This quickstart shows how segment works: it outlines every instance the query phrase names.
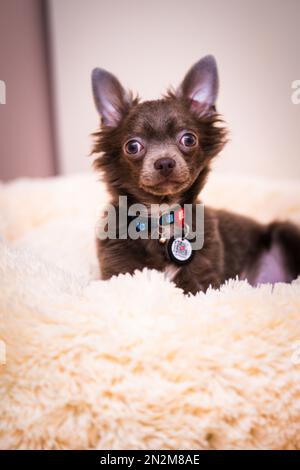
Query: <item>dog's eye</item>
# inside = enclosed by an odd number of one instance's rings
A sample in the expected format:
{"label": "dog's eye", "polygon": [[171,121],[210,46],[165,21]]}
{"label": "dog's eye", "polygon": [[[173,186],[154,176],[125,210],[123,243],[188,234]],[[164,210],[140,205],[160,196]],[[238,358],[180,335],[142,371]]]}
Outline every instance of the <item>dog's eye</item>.
{"label": "dog's eye", "polygon": [[183,134],[180,140],[180,142],[183,146],[188,147],[192,147],[196,145],[197,143],[197,138],[194,134],[190,133],[187,133]]}
{"label": "dog's eye", "polygon": [[124,147],[126,153],[131,155],[135,155],[140,153],[143,149],[144,148],[143,146],[138,140],[132,139],[127,142]]}

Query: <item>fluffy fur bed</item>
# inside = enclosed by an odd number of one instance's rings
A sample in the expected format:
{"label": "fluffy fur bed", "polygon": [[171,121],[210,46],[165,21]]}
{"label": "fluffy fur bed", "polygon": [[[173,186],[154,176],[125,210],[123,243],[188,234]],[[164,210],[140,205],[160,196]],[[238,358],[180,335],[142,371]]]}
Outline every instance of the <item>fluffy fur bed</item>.
{"label": "fluffy fur bed", "polygon": [[[37,449],[69,448],[128,449],[225,449],[234,448],[300,449],[300,278],[291,285],[281,284],[252,288],[246,282],[231,280],[219,290],[187,298],[160,273],[153,271],[137,272],[134,276],[124,275],[106,282],[99,280],[94,241],[94,226],[106,198],[104,188],[90,174],[44,180],[21,180],[0,186],[0,313],[1,317],[0,332],[2,356],[6,345],[6,364],[0,365],[0,448]],[[266,221],[275,217],[291,219],[300,224],[300,187],[289,182],[274,183],[227,176],[213,176],[205,191],[205,202],[215,206],[228,208]]]}

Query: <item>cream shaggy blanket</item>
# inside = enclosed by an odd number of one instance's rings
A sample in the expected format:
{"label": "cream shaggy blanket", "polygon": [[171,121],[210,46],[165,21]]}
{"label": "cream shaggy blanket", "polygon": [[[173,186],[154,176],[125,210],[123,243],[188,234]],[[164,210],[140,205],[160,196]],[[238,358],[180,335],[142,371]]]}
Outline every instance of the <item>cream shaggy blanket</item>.
{"label": "cream shaggy blanket", "polygon": [[[1,363],[0,390],[0,448],[5,449],[80,449],[84,448],[105,449],[300,449],[300,279],[290,284],[266,285],[253,289],[245,281],[231,280],[220,289],[188,297],[156,271],[136,272],[135,276],[123,275],[107,281],[99,280],[94,240],[95,223],[107,198],[103,185],[96,181],[96,176],[87,174],[46,180],[20,180],[0,186],[0,339]],[[226,207],[264,221],[274,218],[288,218],[300,224],[300,186],[290,182],[270,182],[214,175],[203,194],[205,202],[218,207]]]}

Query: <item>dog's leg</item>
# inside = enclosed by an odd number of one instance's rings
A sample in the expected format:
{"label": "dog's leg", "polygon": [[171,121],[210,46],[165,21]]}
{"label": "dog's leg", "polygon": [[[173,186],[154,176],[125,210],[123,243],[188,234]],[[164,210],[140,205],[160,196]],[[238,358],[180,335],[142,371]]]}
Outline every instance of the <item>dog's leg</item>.
{"label": "dog's leg", "polygon": [[101,278],[105,280],[109,279],[113,276],[123,273],[128,273],[133,274],[136,269],[141,270],[146,266],[146,261],[142,252],[135,248],[131,240],[109,240],[111,239],[101,240],[96,240],[98,258],[100,266]]}
{"label": "dog's leg", "polygon": [[194,270],[192,266],[182,266],[179,270],[173,280],[177,286],[183,290],[185,294],[191,294],[195,295],[199,291],[205,292],[209,287],[216,288],[220,287],[221,283],[220,276],[211,269],[206,269],[204,268],[200,270],[198,269]]}

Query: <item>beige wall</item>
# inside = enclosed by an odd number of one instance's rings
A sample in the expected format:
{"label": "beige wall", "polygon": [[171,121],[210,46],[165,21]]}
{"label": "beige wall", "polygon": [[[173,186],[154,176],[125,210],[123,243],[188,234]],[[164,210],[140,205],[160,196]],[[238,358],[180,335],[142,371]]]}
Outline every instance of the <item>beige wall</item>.
{"label": "beige wall", "polygon": [[6,86],[6,104],[0,104],[0,179],[6,180],[24,176],[39,177],[53,175],[55,171],[55,165],[53,139],[51,127],[50,104],[50,87],[46,51],[45,26],[43,6],[41,0],[0,0],[0,80],[4,81]]}
{"label": "beige wall", "polygon": [[90,159],[86,158],[90,148],[89,133],[96,129],[98,121],[90,92],[90,72],[93,67],[101,66],[115,73],[125,85],[139,92],[143,98],[155,98],[170,84],[177,85],[191,64],[207,53],[213,53],[218,60],[221,79],[219,109],[225,116],[231,131],[231,141],[215,166],[221,171],[238,171],[266,176],[300,178],[300,105],[291,104],[292,81],[300,78],[300,0],[187,0],[183,1],[169,0],[50,0],[52,28],[53,61],[55,74],[57,125],[62,172],[68,173],[90,168]]}

